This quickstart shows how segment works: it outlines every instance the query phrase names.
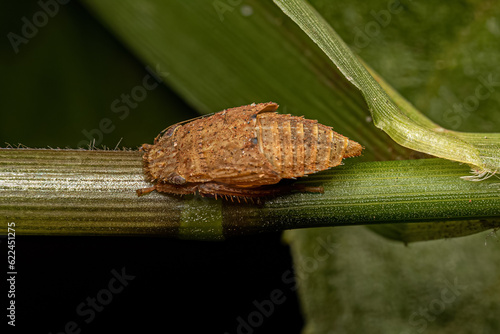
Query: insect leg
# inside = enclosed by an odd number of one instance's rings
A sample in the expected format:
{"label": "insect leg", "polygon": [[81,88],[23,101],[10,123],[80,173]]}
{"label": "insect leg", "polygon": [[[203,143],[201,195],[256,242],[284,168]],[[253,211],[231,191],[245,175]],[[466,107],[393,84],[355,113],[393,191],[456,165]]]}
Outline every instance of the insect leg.
{"label": "insect leg", "polygon": [[256,198],[270,196],[275,196],[296,191],[303,192],[323,193],[323,187],[315,187],[300,185],[279,185],[264,186],[252,188],[247,188],[231,186],[217,183],[203,183],[198,185],[198,190],[201,195],[207,197],[215,197],[219,196],[227,199],[228,195],[232,201],[234,196],[240,203],[240,197],[246,199]]}
{"label": "insect leg", "polygon": [[155,190],[155,186],[152,187],[137,189],[136,192],[139,197],[150,193],[151,192]]}
{"label": "insect leg", "polygon": [[198,187],[198,184],[191,184],[177,185],[166,183],[156,183],[153,187],[145,188],[140,189],[136,190],[138,197],[149,193],[155,190],[159,192],[174,194],[178,195],[193,194],[195,193]]}
{"label": "insect leg", "polygon": [[320,193],[324,193],[324,188],[321,186],[308,186],[301,184],[295,184],[291,186],[293,192],[294,191],[303,192]]}

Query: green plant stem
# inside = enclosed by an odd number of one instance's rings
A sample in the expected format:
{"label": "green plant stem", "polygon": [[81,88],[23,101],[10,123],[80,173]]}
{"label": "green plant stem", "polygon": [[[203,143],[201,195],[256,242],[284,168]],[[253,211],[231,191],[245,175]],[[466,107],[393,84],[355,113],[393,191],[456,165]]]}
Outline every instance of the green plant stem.
{"label": "green plant stem", "polygon": [[154,192],[146,196],[137,197],[135,189],[151,186],[143,180],[141,154],[136,151],[107,151],[24,149],[0,149],[0,234],[6,234],[8,222],[16,222],[16,233],[27,235],[148,235],[217,240],[230,236],[298,228],[366,224],[423,222],[428,221],[486,220],[498,222],[500,211],[500,194],[494,178],[480,182],[463,181],[459,178],[469,172],[468,166],[440,159],[357,163],[352,160],[347,164],[297,181],[309,185],[323,185],[325,193],[295,193],[266,200],[264,204],[248,203],[237,203],[194,196],[177,197]]}

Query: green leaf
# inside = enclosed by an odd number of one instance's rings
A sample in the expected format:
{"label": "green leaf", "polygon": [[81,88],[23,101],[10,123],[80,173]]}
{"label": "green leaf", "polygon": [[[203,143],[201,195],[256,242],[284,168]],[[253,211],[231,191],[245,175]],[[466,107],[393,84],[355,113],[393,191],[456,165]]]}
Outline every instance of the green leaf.
{"label": "green leaf", "polygon": [[498,315],[500,310],[498,264],[500,260],[499,244],[496,238],[487,232],[468,237],[412,244],[407,247],[400,243],[390,242],[362,227],[340,227],[286,231],[286,238],[290,243],[294,260],[295,278],[306,324],[303,333],[423,333],[452,333],[475,332],[495,333],[500,330]]}
{"label": "green leaf", "polygon": [[369,73],[348,47],[330,26],[312,6],[303,0],[275,0],[282,10],[294,20],[329,57],[348,80],[362,92],[372,114],[374,124],[385,132],[398,143],[409,148],[436,156],[469,164],[480,171],[485,171],[490,174],[495,173],[500,169],[500,134],[482,134],[488,139],[481,139],[481,135],[473,134],[469,135],[456,133],[445,129],[435,124],[420,113],[394,91],[386,92]]}

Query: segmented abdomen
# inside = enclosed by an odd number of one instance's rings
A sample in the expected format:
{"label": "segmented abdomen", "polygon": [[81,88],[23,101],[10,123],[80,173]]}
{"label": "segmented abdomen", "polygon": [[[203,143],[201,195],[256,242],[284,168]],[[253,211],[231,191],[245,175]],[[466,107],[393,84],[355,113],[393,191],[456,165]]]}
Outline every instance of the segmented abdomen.
{"label": "segmented abdomen", "polygon": [[271,113],[262,113],[257,116],[256,133],[259,149],[274,167],[276,172],[280,173],[280,178],[294,178],[324,170],[341,164],[343,158],[360,155],[362,149],[361,145],[335,132],[329,127],[321,124],[316,121],[294,116]]}

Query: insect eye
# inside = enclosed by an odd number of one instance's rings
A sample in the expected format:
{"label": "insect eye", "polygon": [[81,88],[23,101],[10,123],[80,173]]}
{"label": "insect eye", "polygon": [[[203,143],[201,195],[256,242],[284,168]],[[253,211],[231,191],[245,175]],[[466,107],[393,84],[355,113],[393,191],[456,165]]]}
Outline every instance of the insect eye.
{"label": "insect eye", "polygon": [[164,135],[165,137],[169,137],[173,135],[174,133],[181,125],[175,125],[173,126],[168,129],[167,130]]}
{"label": "insect eye", "polygon": [[168,180],[169,180],[170,184],[171,183],[179,185],[185,184],[186,182],[185,178],[177,174],[173,173],[169,176]]}

